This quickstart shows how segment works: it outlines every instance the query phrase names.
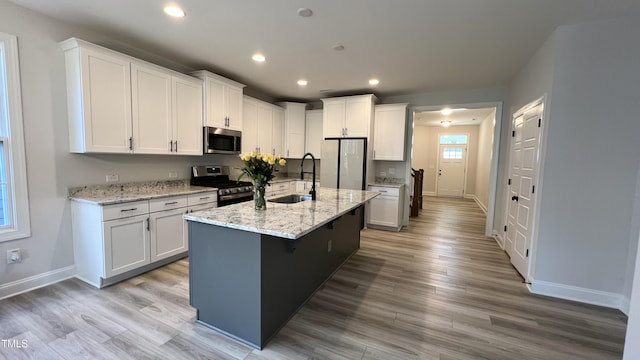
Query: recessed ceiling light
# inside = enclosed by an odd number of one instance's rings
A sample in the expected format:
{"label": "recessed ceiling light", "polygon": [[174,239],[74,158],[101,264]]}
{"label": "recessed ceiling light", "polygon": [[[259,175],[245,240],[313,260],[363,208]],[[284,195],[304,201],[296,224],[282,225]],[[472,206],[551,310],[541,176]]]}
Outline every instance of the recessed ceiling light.
{"label": "recessed ceiling light", "polygon": [[441,110],[441,114],[445,116],[447,116],[451,114],[453,110],[449,108],[445,108]]}
{"label": "recessed ceiling light", "polygon": [[336,44],[338,45],[333,45],[332,48],[333,50],[338,51],[342,51],[346,48],[342,45]]}
{"label": "recessed ceiling light", "polygon": [[379,84],[379,80],[374,78],[375,79],[370,79],[369,82],[370,85],[377,85]]}
{"label": "recessed ceiling light", "polygon": [[441,125],[444,127],[449,127],[451,125],[451,121],[447,120],[443,121],[441,121]]}
{"label": "recessed ceiling light", "polygon": [[297,14],[302,17],[308,17],[312,16],[313,12],[311,9],[307,8],[300,8],[297,10]]}
{"label": "recessed ceiling light", "polygon": [[266,59],[264,55],[257,53],[252,56],[252,59],[256,62],[265,62]]}
{"label": "recessed ceiling light", "polygon": [[163,9],[166,14],[170,16],[180,18],[185,16],[185,14],[184,10],[177,6],[171,5],[172,6],[167,6]]}
{"label": "recessed ceiling light", "polygon": [[306,80],[302,79],[301,79],[297,81],[297,84],[301,86],[305,86],[309,83]]}

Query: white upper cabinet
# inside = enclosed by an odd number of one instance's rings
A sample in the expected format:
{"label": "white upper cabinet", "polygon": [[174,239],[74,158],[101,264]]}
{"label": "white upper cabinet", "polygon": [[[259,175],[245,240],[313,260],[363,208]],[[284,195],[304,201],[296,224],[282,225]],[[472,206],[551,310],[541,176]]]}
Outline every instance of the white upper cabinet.
{"label": "white upper cabinet", "polygon": [[305,145],[306,125],[305,114],[306,104],[302,103],[284,102],[278,104],[284,108],[284,141],[283,156],[287,158],[302,158],[305,152]]}
{"label": "white upper cabinet", "polygon": [[203,137],[202,125],[203,121],[203,111],[202,80],[184,75],[184,76],[172,76],[172,114],[173,120],[172,124],[173,144],[175,153],[185,155],[202,155]]}
{"label": "white upper cabinet", "polygon": [[104,49],[78,39],[73,38],[61,43],[65,55],[67,79],[67,92],[70,144],[70,151],[77,153],[95,152],[100,153],[130,153],[130,140],[132,136],[131,83],[130,61],[128,57],[112,51]]}
{"label": "white upper cabinet", "polygon": [[407,104],[389,104],[387,105],[379,105],[375,106],[374,144],[373,160],[405,161],[405,144],[406,114]]}
{"label": "white upper cabinet", "polygon": [[272,155],[276,155],[283,156],[284,152],[284,147],[285,115],[285,110],[279,107],[275,106],[272,109],[272,145],[271,143],[272,152],[271,150]]}
{"label": "white upper cabinet", "polygon": [[140,63],[131,63],[131,69],[133,140],[133,147],[137,153],[152,154],[165,154],[171,152],[172,138],[172,116],[171,112],[172,100],[172,82],[171,75],[160,69]]}
{"label": "white upper cabinet", "polygon": [[308,110],[306,113],[306,120],[305,153],[312,153],[316,159],[321,159],[321,153],[323,137],[323,110]]}
{"label": "white upper cabinet", "polygon": [[184,154],[202,155],[202,81],[95,45],[72,37],[61,43],[66,59],[70,145],[70,152],[82,153]]}
{"label": "white upper cabinet", "polygon": [[202,70],[190,73],[204,81],[204,106],[205,120],[204,125],[207,126],[223,128],[242,131],[243,127],[242,123],[243,115],[243,91],[244,85],[210,72]]}
{"label": "white upper cabinet", "polygon": [[324,137],[349,137],[347,138],[362,137],[369,138],[371,135],[374,103],[377,99],[373,94],[354,96],[322,99],[323,103],[323,125]]}

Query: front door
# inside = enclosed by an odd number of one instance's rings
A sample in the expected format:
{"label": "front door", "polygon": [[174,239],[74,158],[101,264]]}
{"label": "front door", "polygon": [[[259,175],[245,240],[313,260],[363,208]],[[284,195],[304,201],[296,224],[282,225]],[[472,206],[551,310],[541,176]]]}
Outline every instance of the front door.
{"label": "front door", "polygon": [[505,247],[513,265],[523,277],[527,279],[529,268],[529,254],[532,235],[536,200],[536,193],[535,189],[537,178],[537,171],[539,167],[539,152],[540,132],[542,124],[542,113],[543,105],[541,100],[526,106],[514,114],[512,132],[512,143],[510,156],[510,182],[508,200],[508,207],[506,241]]}
{"label": "front door", "polygon": [[467,145],[450,145],[440,144],[439,149],[438,171],[437,180],[437,196],[463,197],[464,192],[464,186],[467,151]]}

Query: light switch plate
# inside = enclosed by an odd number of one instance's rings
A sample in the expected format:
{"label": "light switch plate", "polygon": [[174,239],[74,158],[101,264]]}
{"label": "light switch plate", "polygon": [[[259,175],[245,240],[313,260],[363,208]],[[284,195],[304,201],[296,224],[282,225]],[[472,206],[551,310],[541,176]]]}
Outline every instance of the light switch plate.
{"label": "light switch plate", "polygon": [[176,171],[170,171],[169,174],[169,178],[177,178],[178,176],[178,172]]}
{"label": "light switch plate", "polygon": [[107,174],[106,177],[106,182],[115,182],[119,181],[119,175],[117,174]]}

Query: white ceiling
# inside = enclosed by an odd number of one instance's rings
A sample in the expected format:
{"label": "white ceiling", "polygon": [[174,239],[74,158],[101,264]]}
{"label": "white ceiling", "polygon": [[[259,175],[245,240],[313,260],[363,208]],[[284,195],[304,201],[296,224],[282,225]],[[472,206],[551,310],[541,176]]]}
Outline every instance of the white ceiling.
{"label": "white ceiling", "polygon": [[[17,4],[68,22],[104,32],[120,42],[164,57],[193,69],[208,69],[244,83],[251,88],[276,98],[292,100],[313,100],[334,95],[372,92],[380,96],[417,92],[454,90],[507,85],[513,76],[558,25],[640,13],[640,0],[322,0],[176,0],[188,13],[184,19],[169,19],[161,10],[170,1],[127,0],[10,0]],[[268,58],[264,64],[255,64],[250,56],[259,50]],[[313,17],[305,18],[298,16],[296,10],[308,6],[313,12]],[[302,88],[295,83],[300,77],[309,81],[308,87]],[[380,78],[380,84],[372,88],[367,81],[373,77]],[[338,43],[346,49],[338,53],[330,48]]]}
{"label": "white ceiling", "polygon": [[432,111],[422,111],[414,113],[414,126],[442,126],[441,122],[446,120],[451,121],[451,126],[478,126],[490,115],[494,108],[478,108],[476,109],[465,109],[455,110],[448,116],[443,115],[440,110]]}

